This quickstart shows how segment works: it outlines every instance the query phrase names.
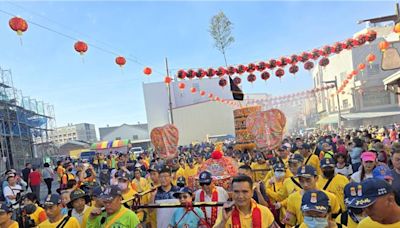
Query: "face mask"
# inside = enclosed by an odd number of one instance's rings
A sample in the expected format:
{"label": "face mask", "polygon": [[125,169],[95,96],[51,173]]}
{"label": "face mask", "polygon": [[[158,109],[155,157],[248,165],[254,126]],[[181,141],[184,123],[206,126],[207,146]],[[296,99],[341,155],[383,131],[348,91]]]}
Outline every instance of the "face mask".
{"label": "face mask", "polygon": [[333,169],[329,169],[327,170],[323,170],[323,175],[327,178],[332,178],[334,176],[335,172],[335,170]]}
{"label": "face mask", "polygon": [[119,188],[122,190],[123,190],[127,189],[127,185],[129,184],[125,183],[118,183]]}
{"label": "face mask", "polygon": [[305,216],[304,218],[304,222],[307,226],[309,228],[324,228],[328,227],[328,220],[325,218],[316,218],[308,216]]}
{"label": "face mask", "polygon": [[274,173],[276,178],[279,179],[283,178],[285,176],[285,172],[279,171],[278,171]]}

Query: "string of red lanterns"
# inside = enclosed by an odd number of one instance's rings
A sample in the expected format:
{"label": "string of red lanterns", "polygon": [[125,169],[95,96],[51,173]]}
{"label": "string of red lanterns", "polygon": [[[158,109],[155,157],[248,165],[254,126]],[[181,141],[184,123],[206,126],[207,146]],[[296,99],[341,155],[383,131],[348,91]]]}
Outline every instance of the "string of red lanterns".
{"label": "string of red lanterns", "polygon": [[[212,68],[208,68],[206,71],[200,68],[196,71],[192,69],[186,70],[181,69],[177,71],[177,77],[182,80],[187,79],[201,78],[205,76],[211,78],[215,76],[222,77],[227,75],[231,76],[236,74],[241,75],[245,73],[249,73],[247,80],[248,82],[252,83],[257,79],[253,72],[258,71],[262,74],[268,70],[275,70],[275,76],[279,78],[283,77],[285,73],[284,67],[289,66],[289,72],[292,74],[296,74],[299,70],[298,63],[302,63],[305,70],[310,70],[314,67],[314,63],[311,61],[316,61],[319,59],[318,64],[323,67],[329,66],[329,56],[333,54],[338,54],[345,49],[349,50],[356,47],[363,45],[368,42],[372,42],[376,39],[377,33],[373,30],[369,30],[366,34],[360,34],[356,39],[350,38],[343,42],[337,42],[332,45],[326,45],[318,49],[314,49],[310,52],[303,52],[298,55],[294,54],[289,57],[282,57],[274,59],[270,59],[269,61],[261,61],[257,64],[253,63],[245,64],[240,64],[236,66],[229,66],[225,68],[221,66],[216,69]],[[237,79],[240,77],[234,77],[234,83],[238,85],[243,81]],[[261,77],[265,81],[271,78],[265,74]],[[224,88],[225,84],[220,81],[220,85]]]}

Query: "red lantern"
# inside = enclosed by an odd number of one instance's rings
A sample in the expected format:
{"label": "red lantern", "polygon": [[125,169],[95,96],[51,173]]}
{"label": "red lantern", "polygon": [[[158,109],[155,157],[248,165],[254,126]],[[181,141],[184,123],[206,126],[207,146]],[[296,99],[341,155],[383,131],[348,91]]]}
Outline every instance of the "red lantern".
{"label": "red lantern", "polygon": [[190,69],[187,71],[187,77],[190,79],[192,79],[196,77],[197,75],[197,74],[194,70]]}
{"label": "red lantern", "polygon": [[216,72],[213,68],[209,68],[207,71],[207,77],[211,78],[215,76]]}
{"label": "red lantern", "polygon": [[235,67],[231,66],[230,65],[227,69],[227,71],[228,75],[232,75],[236,73],[237,71],[237,69]]}
{"label": "red lantern", "polygon": [[181,69],[181,71],[180,69],[177,73],[177,77],[182,80],[186,78],[187,74],[186,71],[185,71]]}
{"label": "red lantern", "polygon": [[361,45],[365,44],[367,40],[367,36],[365,34],[361,34],[357,37],[357,41],[359,45]]}
{"label": "red lantern", "polygon": [[371,65],[372,63],[373,62],[376,60],[376,56],[374,54],[370,54],[367,56],[367,60]]}
{"label": "red lantern", "polygon": [[292,65],[289,69],[289,72],[293,74],[293,75],[297,73],[299,69],[300,68],[296,65]]}
{"label": "red lantern", "polygon": [[347,85],[349,82],[346,78],[343,82],[344,85]]}
{"label": "red lantern", "polygon": [[314,67],[314,63],[310,61],[307,61],[304,65],[304,69],[309,70],[310,70]]}
{"label": "red lantern", "polygon": [[381,51],[384,52],[390,45],[390,43],[386,41],[381,41],[378,46]]}
{"label": "red lantern", "polygon": [[220,78],[219,83],[219,84],[221,87],[225,87],[227,84],[227,80],[223,78]]}
{"label": "red lantern", "polygon": [[233,81],[235,85],[239,85],[241,82],[241,78],[239,77],[235,77],[233,80]]}
{"label": "red lantern", "polygon": [[126,59],[124,57],[120,56],[118,56],[117,58],[116,56],[115,63],[121,67],[123,67],[126,63]]}
{"label": "red lantern", "polygon": [[262,62],[259,62],[257,67],[258,71],[262,72],[263,71],[267,68],[267,64],[265,62],[261,61]]}
{"label": "red lantern", "polygon": [[196,93],[197,92],[196,88],[192,87],[190,90],[192,94]]}
{"label": "red lantern", "polygon": [[253,73],[256,69],[257,71],[257,66],[253,63],[249,63],[251,64],[248,64],[247,71],[249,73]]}
{"label": "red lantern", "polygon": [[277,65],[277,61],[273,59],[272,58],[269,62],[270,69],[274,69]]}
{"label": "red lantern", "polygon": [[9,24],[10,28],[14,31],[20,36],[28,29],[28,25],[26,21],[22,18],[18,17],[14,17],[9,20]]}
{"label": "red lantern", "polygon": [[200,69],[197,70],[196,76],[200,79],[202,79],[207,73],[207,72],[200,68]]}
{"label": "red lantern", "polygon": [[247,71],[247,67],[243,65],[239,65],[237,68],[237,72],[240,74],[242,74]]}
{"label": "red lantern", "polygon": [[216,101],[220,101],[220,99],[217,95],[215,98]]}
{"label": "red lantern", "polygon": [[323,58],[319,61],[319,65],[323,67],[326,67],[329,63],[329,59],[325,57]]}
{"label": "red lantern", "polygon": [[327,45],[323,47],[323,51],[325,56],[327,56],[331,54],[332,52],[332,48],[329,46]]}
{"label": "red lantern", "polygon": [[336,42],[333,48],[335,53],[338,54],[343,50],[343,47],[341,43],[337,42],[337,44]]}
{"label": "red lantern", "polygon": [[295,54],[294,54],[289,58],[291,58],[291,62],[292,64],[296,64],[298,61],[298,56]]}
{"label": "red lantern", "polygon": [[209,93],[208,96],[208,98],[212,99],[213,97],[213,93]]}
{"label": "red lantern", "polygon": [[205,96],[206,92],[203,90],[200,91],[200,96]]}
{"label": "red lantern", "polygon": [[284,67],[285,66],[287,65],[290,60],[289,60],[285,57],[281,57],[279,61],[282,63],[280,65]]}
{"label": "red lantern", "polygon": [[225,75],[226,73],[226,69],[222,67],[219,67],[216,73],[217,76],[221,77]]}
{"label": "red lantern", "polygon": [[347,77],[347,79],[351,80],[352,79],[354,75],[352,74],[348,74]]}
{"label": "red lantern", "polygon": [[171,83],[172,79],[171,77],[166,76],[164,79],[164,83],[168,85]]}
{"label": "red lantern", "polygon": [[304,52],[301,54],[301,58],[300,61],[304,63],[305,62],[309,60],[310,56],[310,54],[306,52]]}
{"label": "red lantern", "polygon": [[270,73],[266,71],[261,74],[261,79],[265,81],[269,79],[270,77]]}
{"label": "red lantern", "polygon": [[358,72],[357,70],[353,70],[351,74],[355,76],[359,73]]}
{"label": "red lantern", "polygon": [[180,82],[178,85],[178,87],[182,92],[184,90],[186,86],[184,82]]}
{"label": "red lantern", "polygon": [[145,75],[151,75],[152,71],[153,70],[149,67],[145,67],[143,72],[144,72]]}
{"label": "red lantern", "polygon": [[81,54],[82,56],[86,51],[87,53],[88,47],[88,46],[85,42],[81,41],[77,41],[74,45],[75,50]]}
{"label": "red lantern", "polygon": [[323,53],[324,52],[318,49],[313,49],[311,53],[312,53],[312,58],[313,60],[317,60]]}
{"label": "red lantern", "polygon": [[256,80],[256,76],[253,74],[249,74],[247,78],[248,82],[252,83]]}
{"label": "red lantern", "polygon": [[360,63],[358,66],[358,68],[361,72],[362,71],[365,69],[365,64],[364,63]]}
{"label": "red lantern", "polygon": [[284,76],[285,72],[282,68],[280,68],[276,70],[275,75],[280,78]]}
{"label": "red lantern", "polygon": [[367,38],[369,42],[371,42],[375,40],[377,36],[377,32],[373,30],[369,30],[367,33]]}

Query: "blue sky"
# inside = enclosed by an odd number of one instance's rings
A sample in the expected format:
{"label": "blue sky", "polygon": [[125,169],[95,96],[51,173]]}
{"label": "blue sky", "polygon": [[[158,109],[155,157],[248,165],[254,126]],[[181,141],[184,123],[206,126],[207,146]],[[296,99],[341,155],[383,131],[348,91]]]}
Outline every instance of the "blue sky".
{"label": "blue sky", "polygon": [[[222,9],[234,24],[233,34],[236,40],[229,49],[227,55],[229,64],[244,64],[297,53],[346,39],[366,26],[355,23],[358,19],[394,14],[394,2],[301,2],[297,1],[281,2],[155,2],[86,2],[69,1],[65,2],[17,2],[13,4],[6,2],[0,2],[0,9],[20,16],[34,22],[132,58],[153,68],[156,72],[148,78],[142,74],[143,66],[129,61],[122,72],[114,62],[115,56],[90,47],[83,61],[73,48],[74,41],[31,24],[28,31],[23,35],[23,46],[17,36],[8,26],[9,16],[0,12],[0,67],[13,70],[14,87],[21,88],[24,94],[54,104],[57,124],[61,126],[70,123],[90,122],[99,127],[127,123],[146,122],[142,83],[161,81],[165,75],[164,58],[168,57],[171,68],[176,70],[180,68],[217,67],[223,64],[223,57],[213,46],[213,41],[208,33],[210,18]],[[295,78],[287,73],[281,81],[274,77],[268,81],[267,85],[259,79],[254,85],[244,82],[244,92],[255,93],[267,92],[275,95],[281,95],[305,90],[312,87],[311,76],[301,68]]]}

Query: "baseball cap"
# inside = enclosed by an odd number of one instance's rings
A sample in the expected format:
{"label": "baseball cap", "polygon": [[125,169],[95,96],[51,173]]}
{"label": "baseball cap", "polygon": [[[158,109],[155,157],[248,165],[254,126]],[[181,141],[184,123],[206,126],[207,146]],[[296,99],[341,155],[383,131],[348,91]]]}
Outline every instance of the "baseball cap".
{"label": "baseball cap", "polygon": [[345,186],[344,191],[344,201],[347,207],[354,199],[355,199],[357,195],[357,189],[359,184],[360,186],[360,183],[354,182],[350,182]]}
{"label": "baseball cap", "polygon": [[118,179],[126,180],[129,181],[130,179],[129,174],[126,172],[122,170],[120,170],[117,175],[118,175]]}
{"label": "baseball cap", "polygon": [[373,178],[376,178],[384,180],[393,180],[393,176],[392,172],[388,166],[384,165],[380,165],[375,168],[374,169],[372,173],[373,174]]}
{"label": "baseball cap", "polygon": [[311,190],[305,192],[302,198],[301,210],[304,212],[309,211],[328,212],[329,206],[329,199],[327,195],[323,192],[319,190]]}
{"label": "baseball cap", "polygon": [[283,171],[284,173],[285,169],[285,165],[281,163],[276,163],[273,167],[273,168],[275,172],[278,171]]}
{"label": "baseball cap", "polygon": [[187,187],[184,187],[182,188],[178,191],[173,194],[173,197],[178,198],[179,198],[180,194],[184,193],[188,193],[188,194],[192,195],[192,191],[191,189]]}
{"label": "baseball cap", "polygon": [[310,149],[311,148],[309,144],[305,143],[303,143],[301,147],[303,149]]}
{"label": "baseball cap", "polygon": [[53,194],[49,195],[45,200],[44,204],[45,208],[46,206],[50,206],[57,205],[61,203],[61,198],[59,194]]}
{"label": "baseball cap", "polygon": [[293,163],[298,162],[303,163],[304,159],[304,157],[300,154],[291,154],[289,157],[289,158],[288,162],[291,163]]}
{"label": "baseball cap", "polygon": [[207,171],[204,171],[200,173],[199,178],[199,183],[202,184],[211,184],[212,180],[212,175],[211,173]]}
{"label": "baseball cap", "polygon": [[186,161],[188,164],[192,164],[194,162],[192,157],[190,157],[186,159]]}
{"label": "baseball cap", "polygon": [[361,154],[361,157],[362,161],[375,161],[376,159],[376,153],[372,152],[365,152]]}
{"label": "baseball cap", "polygon": [[391,186],[387,181],[380,179],[372,178],[368,178],[363,181],[357,185],[357,195],[348,205],[349,207],[360,208],[365,208],[375,203],[376,200],[380,197],[388,194],[392,192],[393,192],[393,190]]}
{"label": "baseball cap", "polygon": [[263,156],[261,153],[257,153],[255,157],[255,160],[258,161],[265,158]]}
{"label": "baseball cap", "polygon": [[0,213],[3,212],[3,213],[7,213],[12,212],[12,208],[9,207],[6,203],[2,203],[1,205],[0,203]]}
{"label": "baseball cap", "polygon": [[104,200],[111,200],[118,196],[122,196],[122,192],[120,188],[116,185],[112,185],[107,187],[106,187],[104,191],[100,196],[99,198],[103,199]]}
{"label": "baseball cap", "polygon": [[325,158],[320,161],[321,168],[329,167],[333,167],[334,169],[335,165],[335,162],[333,158]]}
{"label": "baseball cap", "polygon": [[314,167],[313,167],[309,165],[305,165],[305,166],[300,167],[297,172],[297,177],[303,177],[308,178],[312,177],[317,176],[317,172]]}
{"label": "baseball cap", "polygon": [[166,165],[164,166],[159,169],[159,173],[161,174],[162,173],[167,173],[171,174],[171,168],[168,166]]}
{"label": "baseball cap", "polygon": [[101,186],[97,186],[93,187],[91,194],[93,197],[99,197],[103,191],[103,190]]}

